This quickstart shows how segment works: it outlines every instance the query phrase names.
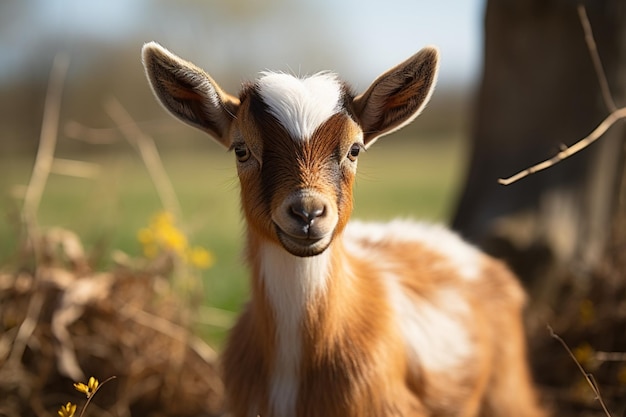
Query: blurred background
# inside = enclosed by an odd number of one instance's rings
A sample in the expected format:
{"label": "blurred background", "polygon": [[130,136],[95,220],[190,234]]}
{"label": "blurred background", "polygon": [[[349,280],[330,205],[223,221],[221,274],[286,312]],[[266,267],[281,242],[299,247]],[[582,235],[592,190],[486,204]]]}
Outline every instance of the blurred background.
{"label": "blurred background", "polygon": [[[400,216],[448,223],[464,237],[511,265],[530,295],[527,317],[531,363],[544,398],[564,415],[603,415],[593,391],[560,345],[544,330],[547,322],[570,343],[576,359],[595,375],[617,415],[624,415],[626,388],[626,183],[623,179],[626,126],[617,122],[592,146],[551,168],[505,187],[496,181],[549,158],[589,134],[610,113],[626,105],[626,3],[621,0],[585,0],[585,19],[575,0],[391,0],[383,1],[193,0],[22,0],[0,2],[0,405],[0,416],[50,415],[50,404],[65,403],[56,389],[77,380],[79,368],[99,375],[113,369],[118,375],[117,391],[102,401],[104,411],[116,403],[115,415],[197,415],[198,409],[219,413],[221,395],[219,378],[200,388],[193,381],[174,392],[181,369],[215,377],[213,355],[190,348],[180,360],[178,339],[141,315],[147,312],[186,326],[218,350],[248,293],[247,274],[241,260],[242,232],[238,204],[238,183],[232,156],[205,135],[172,119],[152,96],[140,60],[141,46],[153,40],[206,70],[227,91],[236,95],[241,84],[267,69],[304,75],[323,70],[334,70],[357,91],[363,91],[377,76],[427,45],[436,45],[441,53],[438,85],[428,107],[413,124],[381,140],[360,159],[353,217],[384,220]],[[65,314],[65,296],[77,283],[106,282],[115,282],[74,322],[66,324],[72,343],[49,329],[57,316]],[[172,259],[151,258],[153,239],[159,232],[188,249],[199,247],[199,269],[187,253],[172,267]],[[42,137],[51,147],[49,174],[31,180],[39,144]],[[61,75],[59,103],[46,106],[54,61],[69,65]],[[42,310],[34,336],[19,337],[29,315],[36,305]],[[58,352],[58,343],[77,354],[76,367]],[[589,46],[584,27],[586,12],[598,46]],[[40,280],[54,282],[54,291],[38,299]],[[58,127],[53,121],[42,135],[42,120],[58,109]],[[41,191],[27,201],[28,184],[39,181]],[[183,299],[170,302],[161,290],[166,286]],[[46,398],[33,406],[30,389]],[[17,379],[10,358],[23,365]],[[189,404],[188,413],[165,406]],[[128,315],[127,306],[137,304],[137,312]],[[167,343],[152,337],[168,335]],[[9,408],[3,397],[15,400]]]}
{"label": "blurred background", "polygon": [[[70,64],[63,89],[55,161],[37,214],[41,227],[60,226],[76,231],[90,245],[106,253],[116,248],[135,254],[142,250],[134,235],[162,205],[140,158],[121,133],[119,123],[107,112],[105,102],[116,99],[141,130],[154,139],[181,203],[184,224],[196,241],[215,252],[216,266],[205,273],[209,282],[208,297],[219,305],[235,310],[245,283],[231,295],[232,281],[242,281],[238,251],[240,235],[237,204],[237,182],[231,158],[208,137],[175,121],[157,104],[146,81],[140,59],[140,48],[152,39],[208,71],[229,93],[237,94],[241,82],[254,79],[261,70],[271,69],[304,75],[327,69],[335,71],[357,91],[363,91],[380,73],[407,58],[426,45],[437,45],[441,53],[441,70],[436,94],[417,123],[389,138],[363,159],[356,199],[357,216],[384,218],[399,215],[445,220],[449,217],[455,187],[464,164],[463,152],[472,95],[480,66],[482,0],[437,2],[396,0],[386,2],[328,1],[123,1],[30,0],[0,3],[0,210],[4,216],[0,225],[0,261],[10,258],[19,234],[20,196],[29,180],[39,139],[48,80],[55,55],[65,54]],[[86,162],[79,166],[67,166],[66,160]]]}
{"label": "blurred background", "polygon": [[[355,200],[355,217],[383,220],[398,216],[449,221],[468,156],[468,130],[473,92],[479,75],[483,0],[359,2],[355,1],[135,0],[24,0],[0,2],[0,311],[0,416],[50,416],[61,403],[82,403],[71,382],[114,375],[118,377],[100,392],[89,411],[95,415],[215,415],[221,410],[221,385],[214,368],[215,352],[175,326],[185,326],[218,351],[248,293],[247,274],[241,259],[242,233],[238,203],[238,183],[232,156],[207,136],[176,121],[158,105],[149,88],[139,56],[143,43],[153,40],[208,71],[226,91],[236,95],[243,81],[254,80],[259,72],[268,69],[304,75],[323,70],[334,70],[358,92],[364,90],[378,75],[430,44],[441,49],[440,76],[435,96],[416,123],[387,138],[361,158]],[[46,104],[54,60],[63,85],[58,104]],[[50,164],[39,177],[33,173],[39,142],[44,136]],[[69,301],[78,284],[93,291],[84,301]],[[32,336],[19,337],[29,316],[37,323]],[[54,123],[42,133],[42,121],[58,109],[58,127]],[[155,257],[154,237],[162,237],[167,250]],[[193,257],[179,251],[181,244],[200,256],[201,269],[196,267]],[[55,325],[71,311],[80,311],[74,319]]]}
{"label": "blurred background", "polygon": [[[235,92],[242,80],[254,79],[258,72],[267,69],[281,70],[303,75],[326,69],[337,71],[358,90],[362,90],[381,72],[411,55],[423,46],[433,44],[440,48],[442,56],[438,101],[442,101],[446,93],[455,92],[464,97],[476,80],[480,57],[482,0],[461,1],[449,0],[438,2],[395,0],[386,3],[346,1],[337,3],[328,1],[187,1],[177,2],[140,0],[130,3],[121,0],[85,2],[67,0],[2,2],[0,49],[3,57],[0,63],[0,86],[2,90],[2,131],[3,145],[10,141],[25,147],[37,137],[43,96],[52,60],[57,53],[66,52],[70,55],[71,66],[64,98],[64,121],[70,119],[95,127],[105,127],[108,121],[101,110],[101,100],[110,95],[116,96],[139,121],[166,119],[151,99],[139,60],[139,51],[144,42],[154,40],[209,71],[227,90]],[[442,128],[451,124],[448,119],[440,123]],[[448,111],[448,117],[457,111]]]}

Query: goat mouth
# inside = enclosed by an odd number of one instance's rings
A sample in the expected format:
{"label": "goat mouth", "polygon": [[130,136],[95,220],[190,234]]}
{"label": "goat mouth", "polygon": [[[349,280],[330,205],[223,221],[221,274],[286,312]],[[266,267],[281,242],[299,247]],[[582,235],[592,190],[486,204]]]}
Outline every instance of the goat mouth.
{"label": "goat mouth", "polygon": [[314,238],[307,236],[300,237],[291,235],[285,232],[276,224],[276,233],[283,248],[293,255],[300,257],[309,257],[318,255],[326,250],[330,244],[331,239],[327,236],[318,237]]}

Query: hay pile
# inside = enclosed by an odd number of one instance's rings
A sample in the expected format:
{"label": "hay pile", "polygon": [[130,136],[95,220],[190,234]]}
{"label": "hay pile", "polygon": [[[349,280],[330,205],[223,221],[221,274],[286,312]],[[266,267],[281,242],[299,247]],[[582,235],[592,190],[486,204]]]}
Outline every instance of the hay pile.
{"label": "hay pile", "polygon": [[0,271],[0,417],[56,416],[60,406],[70,401],[81,407],[86,397],[73,388],[73,382],[86,382],[92,376],[102,381],[112,376],[117,377],[101,387],[87,409],[87,416],[215,416],[221,411],[222,386],[216,370],[214,351],[187,330],[185,323],[191,312],[182,299],[171,292],[167,277],[173,263],[165,255],[149,263],[118,265],[109,272],[94,272],[90,267],[79,240],[72,232],[56,229],[46,233],[24,250],[12,271]]}
{"label": "hay pile", "polygon": [[[549,324],[567,344],[591,381],[587,379],[576,363],[557,340],[546,336],[545,327],[530,335],[530,357],[543,394],[551,402],[556,416],[606,417],[607,413],[614,417],[626,416],[626,185],[626,170],[622,179],[621,202],[616,214],[610,240],[605,252],[603,261],[592,274],[589,286],[581,288],[563,285],[561,292],[553,302],[554,316]],[[590,384],[594,385],[599,392],[595,393]],[[601,400],[608,410],[603,410]],[[576,282],[571,278],[565,282]]]}

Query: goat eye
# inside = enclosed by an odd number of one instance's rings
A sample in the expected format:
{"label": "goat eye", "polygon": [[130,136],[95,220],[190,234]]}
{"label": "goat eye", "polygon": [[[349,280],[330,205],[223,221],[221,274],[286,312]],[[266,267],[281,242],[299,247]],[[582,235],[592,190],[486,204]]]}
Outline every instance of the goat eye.
{"label": "goat eye", "polygon": [[241,162],[245,162],[250,158],[251,154],[250,150],[248,148],[245,144],[239,144],[234,147],[234,152],[238,161]]}
{"label": "goat eye", "polygon": [[361,144],[356,143],[351,146],[347,156],[351,161],[355,161],[359,155],[360,152],[362,148]]}

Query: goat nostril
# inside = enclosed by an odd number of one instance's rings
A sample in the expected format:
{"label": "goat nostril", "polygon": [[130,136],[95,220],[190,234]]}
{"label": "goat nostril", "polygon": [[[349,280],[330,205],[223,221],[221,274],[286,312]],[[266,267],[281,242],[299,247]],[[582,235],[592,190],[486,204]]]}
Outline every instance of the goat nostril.
{"label": "goat nostril", "polygon": [[309,218],[312,220],[319,217],[323,216],[323,215],[325,211],[325,207],[323,206],[318,208],[313,209],[311,213],[310,214]]}
{"label": "goat nostril", "polygon": [[310,225],[314,222],[315,219],[324,215],[325,211],[325,206],[318,207],[308,208],[301,204],[295,204],[290,207],[290,211],[293,217],[302,220],[305,224]]}

